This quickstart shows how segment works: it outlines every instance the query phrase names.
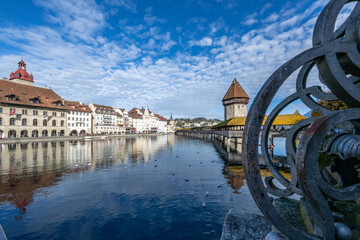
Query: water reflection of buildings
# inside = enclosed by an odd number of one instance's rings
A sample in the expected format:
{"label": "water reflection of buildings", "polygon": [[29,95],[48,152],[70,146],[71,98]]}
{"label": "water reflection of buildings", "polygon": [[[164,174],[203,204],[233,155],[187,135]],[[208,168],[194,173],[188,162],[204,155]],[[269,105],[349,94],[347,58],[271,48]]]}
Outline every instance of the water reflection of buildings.
{"label": "water reflection of buildings", "polygon": [[20,211],[20,216],[17,218],[21,218],[26,211],[26,207],[30,205],[33,201],[34,193],[41,194],[45,192],[47,187],[53,186],[59,182],[64,174],[70,174],[87,170],[96,170],[110,167],[117,164],[138,163],[149,161],[153,155],[157,154],[165,149],[167,145],[167,136],[159,136],[157,137],[137,137],[121,138],[104,141],[74,141],[52,142],[41,142],[9,144],[0,144],[0,202],[6,202],[15,205]]}

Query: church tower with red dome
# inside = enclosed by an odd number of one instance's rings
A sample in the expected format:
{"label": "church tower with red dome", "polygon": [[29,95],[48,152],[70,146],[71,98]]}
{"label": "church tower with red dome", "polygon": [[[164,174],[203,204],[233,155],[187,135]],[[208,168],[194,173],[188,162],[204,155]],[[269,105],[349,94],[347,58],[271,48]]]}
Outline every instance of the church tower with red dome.
{"label": "church tower with red dome", "polygon": [[23,84],[32,85],[34,84],[33,76],[31,73],[30,76],[26,70],[26,64],[22,59],[18,64],[18,70],[15,71],[10,74],[10,81]]}

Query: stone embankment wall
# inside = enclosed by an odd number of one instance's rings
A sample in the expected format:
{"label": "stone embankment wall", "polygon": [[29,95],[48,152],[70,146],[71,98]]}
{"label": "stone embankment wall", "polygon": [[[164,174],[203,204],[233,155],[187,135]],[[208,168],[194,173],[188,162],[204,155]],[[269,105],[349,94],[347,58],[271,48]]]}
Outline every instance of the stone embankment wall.
{"label": "stone embankment wall", "polygon": [[[49,142],[58,141],[79,140],[83,140],[87,138],[84,136],[56,136],[54,137],[32,137],[12,138],[6,138],[0,139],[0,144],[15,143],[38,142]],[[91,140],[104,140],[112,138],[126,137],[145,136],[155,136],[164,135],[162,134],[124,134],[122,135],[102,135],[90,136],[92,137],[87,139]]]}

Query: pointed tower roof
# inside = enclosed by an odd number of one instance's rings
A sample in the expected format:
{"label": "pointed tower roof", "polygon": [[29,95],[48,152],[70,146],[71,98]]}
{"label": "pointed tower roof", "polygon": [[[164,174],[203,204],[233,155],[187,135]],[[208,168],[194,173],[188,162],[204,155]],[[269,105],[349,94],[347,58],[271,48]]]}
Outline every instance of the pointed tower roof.
{"label": "pointed tower roof", "polygon": [[223,101],[234,98],[243,98],[250,99],[250,98],[241,86],[235,78],[232,83],[224,97],[222,101]]}
{"label": "pointed tower roof", "polygon": [[26,64],[22,59],[18,64],[18,70],[17,70],[14,72],[10,73],[10,80],[17,79],[19,79],[27,81],[31,83],[33,83],[34,82],[32,73],[30,76],[26,70]]}

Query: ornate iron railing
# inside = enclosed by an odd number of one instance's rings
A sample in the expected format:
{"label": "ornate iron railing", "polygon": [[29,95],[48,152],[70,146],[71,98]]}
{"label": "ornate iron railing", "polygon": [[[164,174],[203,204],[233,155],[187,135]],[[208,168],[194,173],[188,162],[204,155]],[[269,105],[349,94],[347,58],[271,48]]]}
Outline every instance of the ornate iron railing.
{"label": "ornate iron railing", "polygon": [[[334,218],[329,203],[334,200],[345,201],[355,201],[360,199],[360,188],[358,175],[347,176],[346,185],[344,174],[356,171],[355,166],[358,162],[360,154],[360,57],[359,51],[360,43],[360,2],[356,4],[346,21],[335,31],[335,25],[338,16],[345,4],[356,1],[338,0],[333,0],[328,3],[319,16],[315,25],[313,36],[313,47],[299,54],[284,64],[271,75],[257,95],[248,113],[244,133],[242,150],[244,170],[248,186],[259,208],[278,230],[290,239],[335,239],[336,230]],[[318,117],[311,117],[295,125],[287,132],[286,141],[287,160],[291,170],[291,180],[286,179],[274,164],[268,150],[268,139],[271,125],[277,115],[287,106],[297,100],[301,100],[304,104],[318,114]],[[314,218],[314,232],[310,233],[296,228],[288,223],[274,207],[268,193],[281,197],[287,197],[295,193],[306,198],[312,210]],[[344,162],[356,162],[352,164],[345,164],[346,170],[338,179],[344,178],[341,186],[331,183],[325,176],[325,171],[334,171],[333,169],[320,166],[319,162],[322,154],[326,154],[331,160],[338,159]],[[269,105],[279,89],[293,72],[299,70],[296,81],[296,92],[287,97],[272,110],[262,128],[262,123]],[[320,81],[327,86],[330,92],[323,91],[320,86],[307,86],[309,73],[316,65]],[[264,183],[260,174],[258,150],[259,139],[261,142],[262,156],[273,176],[266,178]],[[343,101],[349,109],[333,110],[325,106],[318,100],[329,101]],[[280,188],[274,182],[275,178],[284,188]],[[337,238],[347,239],[339,234]],[[300,141],[297,147],[296,140]],[[332,165],[337,166],[333,161]]]}

